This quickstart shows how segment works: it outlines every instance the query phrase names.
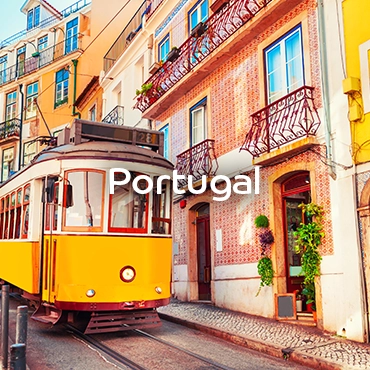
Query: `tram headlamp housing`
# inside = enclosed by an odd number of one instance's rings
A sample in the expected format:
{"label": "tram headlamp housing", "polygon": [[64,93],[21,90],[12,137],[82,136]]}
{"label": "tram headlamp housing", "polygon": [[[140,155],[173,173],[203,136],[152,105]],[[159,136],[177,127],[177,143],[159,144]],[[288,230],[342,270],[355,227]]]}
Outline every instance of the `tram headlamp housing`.
{"label": "tram headlamp housing", "polygon": [[94,297],[96,292],[94,291],[96,290],[90,289],[86,291],[86,296],[90,298]]}
{"label": "tram headlamp housing", "polygon": [[129,282],[133,281],[136,275],[136,273],[135,269],[131,266],[124,266],[120,271],[120,276],[121,280],[125,282]]}
{"label": "tram headlamp housing", "polygon": [[162,292],[161,286],[160,288],[158,285],[155,289],[155,291],[159,294],[163,293]]}

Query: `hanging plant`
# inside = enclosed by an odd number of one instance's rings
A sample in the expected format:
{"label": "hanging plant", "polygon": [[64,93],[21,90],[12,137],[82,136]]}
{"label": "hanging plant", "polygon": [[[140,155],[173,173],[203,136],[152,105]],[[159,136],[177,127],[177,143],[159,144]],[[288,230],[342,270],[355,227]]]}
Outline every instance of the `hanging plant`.
{"label": "hanging plant", "polygon": [[258,273],[261,277],[261,280],[259,288],[257,293],[256,296],[258,296],[263,286],[271,286],[273,283],[274,270],[273,269],[272,261],[268,256],[264,256],[258,261],[257,270],[258,268]]}
{"label": "hanging plant", "polygon": [[273,244],[274,240],[273,234],[271,230],[266,228],[269,226],[269,221],[267,217],[263,215],[259,215],[255,220],[255,224],[257,228],[262,228],[266,229],[259,233],[259,239],[261,246],[261,257],[257,265],[258,274],[261,276],[261,280],[259,288],[257,292],[256,296],[258,296],[260,292],[262,287],[267,286],[271,286],[273,283],[273,279],[274,273],[272,261],[268,255],[269,247]]}
{"label": "hanging plant", "polygon": [[312,303],[314,311],[316,309],[315,304],[315,287],[314,283],[315,277],[320,275],[320,267],[322,258],[319,252],[319,247],[324,236],[322,221],[323,217],[323,207],[312,203],[308,204],[302,204],[299,206],[305,213],[308,218],[309,222],[305,224],[301,223],[301,224],[294,233],[296,238],[295,252],[302,255],[301,260],[302,274],[304,277],[304,288],[302,292],[307,298],[307,303]]}
{"label": "hanging plant", "polygon": [[264,215],[260,215],[256,217],[254,222],[256,227],[259,228],[265,228],[269,227],[269,222],[268,218]]}

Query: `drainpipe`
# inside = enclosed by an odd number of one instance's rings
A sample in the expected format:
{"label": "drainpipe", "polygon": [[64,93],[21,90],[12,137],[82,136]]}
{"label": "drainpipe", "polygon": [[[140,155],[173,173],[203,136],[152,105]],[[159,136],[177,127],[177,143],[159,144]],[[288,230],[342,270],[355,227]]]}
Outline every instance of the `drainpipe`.
{"label": "drainpipe", "polygon": [[333,157],[331,139],[331,121],[329,99],[329,87],[328,68],[327,49],[326,36],[325,23],[324,4],[324,0],[318,0],[318,26],[319,36],[320,54],[320,58],[322,78],[323,99],[325,122],[325,130],[326,152],[326,157],[329,164],[329,175],[336,181],[336,177],[335,168],[332,162]]}
{"label": "drainpipe", "polygon": [[77,83],[77,68],[78,60],[76,59],[72,60],[72,61],[74,68],[74,74],[73,81],[74,79],[73,92],[73,97],[72,112],[72,116],[78,116],[78,120],[79,119],[81,118],[81,114],[80,112],[76,112],[75,102],[76,102]]}
{"label": "drainpipe", "polygon": [[18,166],[18,171],[21,170],[22,160],[22,154],[23,150],[22,146],[22,138],[23,124],[24,104],[24,94],[22,90],[23,86],[21,83],[19,86],[19,90],[21,97],[21,112],[20,119],[19,138],[19,147]]}

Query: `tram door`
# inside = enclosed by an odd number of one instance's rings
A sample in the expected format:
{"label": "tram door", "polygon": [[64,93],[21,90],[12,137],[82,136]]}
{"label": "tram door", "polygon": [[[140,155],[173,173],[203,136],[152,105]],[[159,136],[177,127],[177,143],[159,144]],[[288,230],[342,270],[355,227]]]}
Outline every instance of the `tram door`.
{"label": "tram door", "polygon": [[56,278],[57,260],[57,240],[54,234],[57,230],[58,212],[58,203],[59,183],[49,177],[48,182],[47,190],[45,194],[44,213],[44,232],[43,255],[42,278],[42,300],[50,303],[54,303],[56,286],[55,282]]}
{"label": "tram door", "polygon": [[208,204],[201,207],[198,211],[198,215],[196,221],[197,247],[198,275],[198,290],[199,300],[211,300],[211,261],[210,238],[210,229],[209,208]]}

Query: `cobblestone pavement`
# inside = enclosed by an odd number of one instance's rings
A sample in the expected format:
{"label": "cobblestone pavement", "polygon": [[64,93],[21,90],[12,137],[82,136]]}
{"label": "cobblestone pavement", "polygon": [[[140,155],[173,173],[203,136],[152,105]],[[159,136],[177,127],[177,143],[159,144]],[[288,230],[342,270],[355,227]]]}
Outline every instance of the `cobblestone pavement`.
{"label": "cobblestone pavement", "polygon": [[293,360],[301,358],[315,359],[317,364],[321,366],[321,362],[327,364],[322,368],[343,369],[370,369],[370,346],[354,342],[324,333],[315,328],[295,325],[227,310],[203,303],[181,302],[173,299],[170,305],[158,309],[158,313],[191,323],[196,324],[242,338],[261,343],[266,347],[270,346],[281,349],[281,356],[285,353],[290,355]]}

